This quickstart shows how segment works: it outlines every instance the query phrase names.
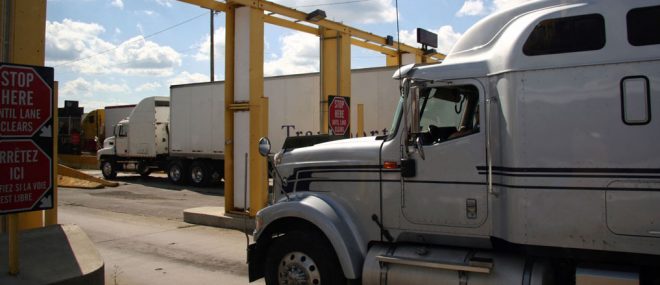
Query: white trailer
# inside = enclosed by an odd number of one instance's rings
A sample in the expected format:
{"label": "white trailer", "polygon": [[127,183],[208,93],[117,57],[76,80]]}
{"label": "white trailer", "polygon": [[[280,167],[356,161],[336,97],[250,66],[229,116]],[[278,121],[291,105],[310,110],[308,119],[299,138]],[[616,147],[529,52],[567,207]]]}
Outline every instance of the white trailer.
{"label": "white trailer", "polygon": [[130,114],[136,105],[132,104],[133,105],[126,105],[106,106],[104,109],[105,118],[104,135],[106,138],[114,135],[113,133],[115,125],[120,121],[127,118]]}
{"label": "white trailer", "polygon": [[[168,100],[168,97],[150,97],[139,103],[129,119],[119,123],[117,130],[124,129],[130,124],[129,142],[147,145],[160,145],[165,137],[168,141],[168,148],[153,152],[146,156],[124,148],[120,142],[121,134],[109,141],[115,140],[114,145],[109,145],[98,153],[104,175],[111,178],[117,170],[136,170],[143,175],[148,175],[152,169],[165,169],[171,182],[178,184],[190,183],[196,186],[202,186],[221,179],[224,174],[224,147],[225,143],[224,118],[224,82],[212,82],[170,86],[169,117],[166,128],[162,128],[163,135],[153,135],[153,115],[158,113],[156,102]],[[320,106],[327,103],[320,98],[319,73],[305,74],[264,78],[264,96],[269,97],[269,136],[278,149],[282,147],[287,137],[316,135],[320,133]],[[387,134],[398,99],[398,83],[390,79],[393,68],[373,68],[353,71],[352,77],[351,116],[351,136],[357,136],[357,104],[363,104],[365,109],[364,121],[366,130],[359,136]],[[247,129],[248,122],[236,122],[235,127]],[[140,128],[134,124],[138,121],[145,121]],[[146,132],[139,132],[141,128],[146,128]],[[153,137],[160,141],[153,143]],[[143,103],[150,107],[142,107]]]}

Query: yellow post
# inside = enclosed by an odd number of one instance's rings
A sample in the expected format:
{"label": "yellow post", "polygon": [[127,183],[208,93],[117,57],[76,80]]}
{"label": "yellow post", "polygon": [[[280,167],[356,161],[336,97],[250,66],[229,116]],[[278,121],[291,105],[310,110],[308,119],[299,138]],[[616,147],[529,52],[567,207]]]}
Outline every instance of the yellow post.
{"label": "yellow post", "polygon": [[9,274],[14,276],[18,275],[19,271],[19,245],[18,241],[19,221],[19,214],[10,214],[7,219],[8,223],[8,236],[9,248],[8,252],[9,262]]}
{"label": "yellow post", "polygon": [[351,64],[350,60],[351,42],[351,38],[349,34],[323,28],[321,28],[320,39],[320,46],[321,92],[320,108],[321,112],[321,124],[320,129],[322,133],[328,133],[328,104],[329,96],[341,96],[350,97],[351,75]]}
{"label": "yellow post", "polygon": [[234,112],[229,108],[234,102],[234,67],[235,21],[235,7],[228,2],[226,12],[225,59],[225,142],[224,181],[225,203],[225,212],[230,211],[234,209],[234,122]]}
{"label": "yellow post", "polygon": [[364,136],[364,104],[358,104],[357,107],[357,133],[356,137],[360,137]]}
{"label": "yellow post", "polygon": [[386,66],[390,66],[388,67],[394,66],[398,66],[400,61],[400,55],[393,56],[387,55],[386,56]]}
{"label": "yellow post", "polygon": [[257,211],[265,207],[267,199],[268,180],[266,159],[259,154],[259,149],[258,142],[260,138],[268,135],[268,102],[263,95],[263,67],[264,45],[264,23],[263,19],[264,13],[263,9],[250,8],[250,51],[250,61],[249,74],[250,90],[249,98],[250,112],[249,116],[250,120],[249,127],[249,182],[250,216],[255,216]]}
{"label": "yellow post", "polygon": [[[9,44],[8,51],[10,63],[43,66],[45,55],[45,32],[46,10],[46,0],[30,0],[12,1],[4,0],[2,3],[3,11],[8,3],[9,7],[9,27],[8,32]],[[43,227],[43,211],[35,211],[18,214],[19,219],[18,228],[20,230]]]}
{"label": "yellow post", "polygon": [[226,7],[227,16],[226,37],[226,59],[225,102],[227,107],[225,124],[226,128],[225,169],[225,207],[227,212],[248,212],[251,217],[266,205],[268,184],[267,166],[266,159],[259,154],[258,147],[258,142],[260,138],[268,135],[268,101],[263,95],[264,10],[258,7],[238,5],[233,1],[228,1]]}
{"label": "yellow post", "polygon": [[[46,226],[58,224],[58,166],[57,168],[58,162],[58,132],[55,126],[59,126],[57,113],[58,114],[57,101],[58,103],[58,87],[59,85],[57,81],[54,82],[53,91],[54,95],[53,100],[53,110],[52,110],[54,119],[53,122],[53,130],[52,134],[54,147],[53,146],[52,168],[52,172],[53,177],[52,181],[53,187],[53,208],[45,211],[45,219],[44,223]],[[97,121],[101,118],[98,116]]]}

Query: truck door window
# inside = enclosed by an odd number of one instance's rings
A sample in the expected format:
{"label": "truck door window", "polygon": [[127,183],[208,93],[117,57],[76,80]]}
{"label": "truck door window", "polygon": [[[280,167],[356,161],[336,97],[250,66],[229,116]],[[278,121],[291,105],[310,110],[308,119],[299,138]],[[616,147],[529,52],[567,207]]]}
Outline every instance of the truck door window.
{"label": "truck door window", "polygon": [[627,14],[627,30],[629,43],[634,46],[639,46],[660,44],[660,32],[659,34],[656,27],[660,27],[660,6],[653,6],[649,7],[638,8],[630,10]]}
{"label": "truck door window", "polygon": [[423,90],[420,95],[420,127],[422,142],[425,144],[431,144],[438,143],[472,134],[479,131],[478,106],[478,90],[473,86],[456,86],[451,87],[436,87]]}
{"label": "truck door window", "polygon": [[119,132],[118,136],[121,137],[126,137],[128,132],[128,125],[119,125]]}
{"label": "truck door window", "polygon": [[531,56],[598,50],[604,47],[606,41],[605,30],[604,16],[597,14],[584,15],[552,19],[545,20],[536,25],[523,46],[523,54]]}

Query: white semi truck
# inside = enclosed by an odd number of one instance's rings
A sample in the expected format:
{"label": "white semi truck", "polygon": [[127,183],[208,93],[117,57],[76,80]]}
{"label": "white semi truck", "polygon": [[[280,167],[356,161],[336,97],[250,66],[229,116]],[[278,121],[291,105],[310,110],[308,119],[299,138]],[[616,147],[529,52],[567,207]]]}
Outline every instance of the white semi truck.
{"label": "white semi truck", "polygon": [[[660,5],[657,1],[635,0],[535,0],[488,16],[466,31],[442,64],[403,67],[394,75],[401,83],[400,103],[388,136],[341,140],[281,151],[274,156],[274,197],[271,204],[257,213],[254,242],[248,248],[250,282],[264,276],[267,284],[471,284],[660,284],[660,121],[655,116],[660,110]],[[262,140],[264,152],[269,149],[269,142]]]}
{"label": "white semi truck", "polygon": [[[214,82],[170,86],[170,97],[150,97],[143,100],[136,106],[128,118],[117,123],[114,129],[114,137],[108,139],[97,153],[103,175],[107,178],[114,178],[118,171],[135,171],[146,177],[154,170],[165,170],[171,182],[178,184],[189,183],[195,186],[204,186],[223,177],[225,136],[224,125],[224,82]],[[328,102],[320,102],[318,73],[265,78],[264,84],[265,96],[269,97],[269,134],[275,146],[281,147],[287,137],[318,135],[320,122],[320,105]],[[352,75],[351,118],[351,133],[355,137],[357,128],[356,105],[363,104],[367,112],[364,117],[365,131],[361,136],[387,133],[392,116],[391,110],[395,109],[397,102],[397,82],[390,80],[393,68],[373,68],[352,71]],[[237,122],[236,128],[246,127],[248,122]]]}

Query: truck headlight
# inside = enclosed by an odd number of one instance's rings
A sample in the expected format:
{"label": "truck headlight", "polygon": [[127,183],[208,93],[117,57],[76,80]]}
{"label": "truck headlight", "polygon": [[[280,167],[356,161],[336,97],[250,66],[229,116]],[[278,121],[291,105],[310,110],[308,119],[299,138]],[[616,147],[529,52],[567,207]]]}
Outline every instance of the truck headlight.
{"label": "truck headlight", "polygon": [[280,164],[281,164],[282,160],[282,156],[281,152],[279,152],[274,155],[273,163],[275,167],[276,166]]}

